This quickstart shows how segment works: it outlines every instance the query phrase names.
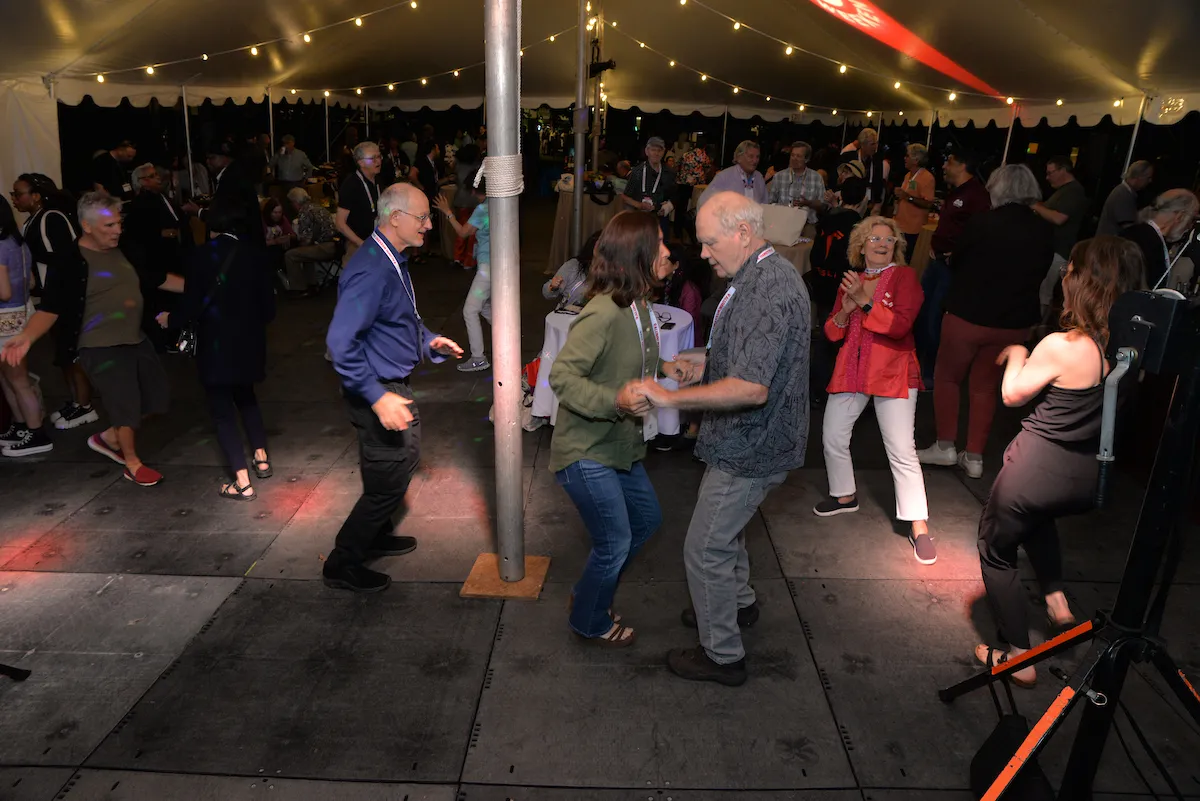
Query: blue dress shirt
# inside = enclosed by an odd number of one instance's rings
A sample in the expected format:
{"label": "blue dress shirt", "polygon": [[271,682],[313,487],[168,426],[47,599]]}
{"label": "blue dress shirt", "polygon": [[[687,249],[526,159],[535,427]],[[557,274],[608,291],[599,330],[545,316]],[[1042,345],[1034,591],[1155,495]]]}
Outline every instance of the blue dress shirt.
{"label": "blue dress shirt", "polygon": [[[339,279],[338,299],[326,339],[334,367],[342,378],[344,388],[373,404],[386,393],[380,381],[406,379],[425,357],[437,364],[446,358],[431,350],[430,343],[438,336],[427,329],[419,316],[414,302],[415,294],[405,258],[380,233],[378,237],[369,237],[348,262]],[[391,252],[401,268],[397,272],[384,248]]]}

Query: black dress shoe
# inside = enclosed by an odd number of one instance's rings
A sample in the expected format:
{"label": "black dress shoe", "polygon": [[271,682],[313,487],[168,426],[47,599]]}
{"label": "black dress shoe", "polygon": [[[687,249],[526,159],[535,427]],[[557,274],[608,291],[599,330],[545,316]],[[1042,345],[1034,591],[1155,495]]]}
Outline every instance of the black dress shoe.
{"label": "black dress shoe", "polygon": [[380,535],[373,541],[366,554],[368,559],[374,559],[389,556],[397,556],[409,553],[417,548],[417,542],[414,537],[393,535]]}
{"label": "black dress shoe", "polygon": [[[739,629],[751,628],[759,620],[760,612],[756,602],[749,606],[739,609],[737,614]],[[694,629],[698,627],[697,619],[693,608],[689,607],[681,613],[681,620],[684,625]]]}
{"label": "black dress shoe", "polygon": [[667,653],[667,664],[671,671],[681,678],[696,681],[712,681],[728,686],[739,686],[745,683],[747,676],[744,658],[734,663],[723,665],[713,662],[701,645],[691,649],[673,649]]}
{"label": "black dress shoe", "polygon": [[324,585],[337,589],[343,589],[359,593],[371,593],[380,592],[386,589],[392,581],[390,576],[369,569],[361,565],[345,565],[337,567],[331,567],[327,562],[323,570]]}

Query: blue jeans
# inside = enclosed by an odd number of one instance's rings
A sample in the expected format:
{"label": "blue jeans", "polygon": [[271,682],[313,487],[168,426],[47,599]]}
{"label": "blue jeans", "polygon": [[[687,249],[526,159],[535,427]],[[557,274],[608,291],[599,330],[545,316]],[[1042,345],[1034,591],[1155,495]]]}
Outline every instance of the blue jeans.
{"label": "blue jeans", "polygon": [[662,523],[662,513],[655,491],[641,462],[635,462],[629,471],[622,471],[588,460],[580,460],[557,472],[557,479],[577,507],[592,539],[592,547],[581,578],[574,587],[574,600],[569,622],[575,632],[585,637],[599,637],[607,633],[613,626],[609,613],[620,576],[630,560]]}
{"label": "blue jeans", "polygon": [[940,258],[931,258],[921,278],[924,301],[914,328],[915,343],[923,380],[927,388],[933,386],[934,370],[940,339],[945,300],[950,286],[951,274],[945,261]]}

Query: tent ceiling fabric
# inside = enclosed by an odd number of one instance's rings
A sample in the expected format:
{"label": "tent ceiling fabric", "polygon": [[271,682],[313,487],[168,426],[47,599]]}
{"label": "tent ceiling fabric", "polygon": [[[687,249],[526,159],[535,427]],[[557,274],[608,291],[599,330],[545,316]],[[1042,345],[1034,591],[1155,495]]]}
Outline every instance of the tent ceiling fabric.
{"label": "tent ceiling fabric", "polygon": [[[285,4],[247,3],[243,0],[109,0],[100,7],[92,0],[50,0],[12,5],[0,34],[1,78],[56,76],[56,97],[71,104],[90,94],[97,103],[173,101],[186,81],[190,100],[261,99],[268,84],[279,99],[320,99],[330,89],[334,100],[413,109],[479,105],[483,96],[482,66],[420,83],[419,78],[482,61],[483,0],[419,0],[417,10],[391,0],[298,0]],[[876,110],[890,122],[901,109],[907,119],[927,121],[936,107],[943,121],[1007,124],[1012,110],[1002,101],[966,94],[952,80],[827,13],[821,5],[849,5],[861,0],[703,0],[712,8],[785,41],[852,66],[844,76],[829,62],[797,51],[788,57],[776,43],[746,28],[735,32],[727,20],[694,2],[683,6],[676,0],[604,0],[604,18],[619,24],[605,33],[604,57],[617,59],[617,69],[604,75],[610,105],[658,111],[752,114],[778,119],[799,111],[784,99],[810,105],[810,116],[840,123],[828,110]],[[1083,0],[873,0],[878,8],[953,61],[1005,94],[1019,97],[1022,119],[1034,116],[1092,124],[1106,113],[1129,125],[1136,117],[1141,93],[1178,96],[1189,111],[1200,88],[1200,50],[1191,39],[1200,29],[1200,4],[1192,0],[1097,4]],[[571,30],[552,43],[540,41],[575,24],[573,0],[524,0],[524,105],[568,106],[573,100],[575,32]],[[140,67],[285,37],[291,40],[263,46],[257,57],[241,52],[156,69],[152,77]],[[739,94],[715,81],[701,82],[695,72],[671,67],[651,49],[743,89]],[[372,11],[363,26],[341,25],[313,34],[312,44],[303,44],[301,33]],[[367,89],[358,97],[354,88],[396,82],[396,90]],[[944,88],[960,90],[958,102],[949,103]],[[109,74],[103,85],[94,80],[97,72]]]}

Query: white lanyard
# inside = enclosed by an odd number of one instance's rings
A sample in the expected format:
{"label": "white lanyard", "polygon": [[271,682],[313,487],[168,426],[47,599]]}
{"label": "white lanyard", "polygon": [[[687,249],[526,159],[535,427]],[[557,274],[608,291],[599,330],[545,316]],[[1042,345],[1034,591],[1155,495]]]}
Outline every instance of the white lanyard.
{"label": "white lanyard", "polygon": [[[646,357],[644,334],[636,301],[634,301],[630,307],[636,327],[639,340],[639,349],[642,359],[641,379],[645,380],[648,368]],[[652,308],[647,304],[647,308],[650,316],[651,325],[654,338],[657,345],[661,346],[661,337],[659,325],[657,317]],[[657,369],[655,369],[655,379],[657,374]]]}
{"label": "white lanyard", "polygon": [[371,237],[377,244],[388,258],[392,264],[401,280],[402,285],[413,306],[414,314],[419,324],[424,324],[418,311],[414,293],[408,282],[405,278],[404,274],[396,258],[388,245],[380,236],[378,232],[374,232]]}
{"label": "white lanyard", "polygon": [[917,179],[921,173],[924,169],[923,167],[919,167],[912,175],[909,181],[909,186],[910,190],[916,189],[916,183]]}
{"label": "white lanyard", "polygon": [[236,241],[240,241],[238,237],[232,233],[222,232],[219,236],[227,237]]}
{"label": "white lanyard", "polygon": [[[661,180],[663,168],[660,167],[654,184],[650,191],[651,194],[655,193],[659,186]],[[642,191],[644,195],[646,192],[646,179],[650,166],[647,162],[644,168],[642,178]]]}
{"label": "white lanyard", "polygon": [[[371,207],[372,214],[376,214],[376,205],[375,200],[370,190],[370,186],[360,171],[356,171],[356,174],[362,183]],[[391,255],[389,251],[389,256]]]}
{"label": "white lanyard", "polygon": [[168,209],[168,210],[177,223],[179,218],[172,206],[169,200],[164,196],[160,194],[160,197]]}
{"label": "white lanyard", "polygon": [[[723,312],[726,305],[732,298],[736,292],[736,287],[730,285],[714,312],[713,320],[710,330],[710,334],[706,349],[711,350],[713,339],[718,321]],[[775,253],[774,247],[769,246],[760,253],[755,262],[757,264]]]}
{"label": "white lanyard", "polygon": [[1156,283],[1152,289],[1157,289],[1166,282],[1177,260],[1182,256],[1183,252],[1186,248],[1181,248],[1179,252],[1174,259],[1171,258],[1165,235],[1153,221],[1149,221],[1151,226],[1159,236],[1161,241],[1164,253],[1164,259],[1167,266],[1162,277]]}

